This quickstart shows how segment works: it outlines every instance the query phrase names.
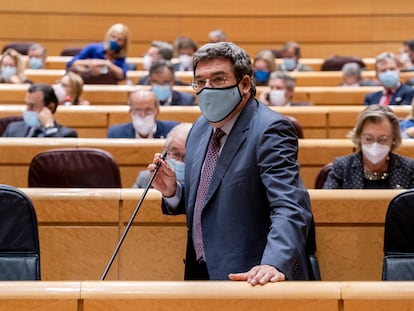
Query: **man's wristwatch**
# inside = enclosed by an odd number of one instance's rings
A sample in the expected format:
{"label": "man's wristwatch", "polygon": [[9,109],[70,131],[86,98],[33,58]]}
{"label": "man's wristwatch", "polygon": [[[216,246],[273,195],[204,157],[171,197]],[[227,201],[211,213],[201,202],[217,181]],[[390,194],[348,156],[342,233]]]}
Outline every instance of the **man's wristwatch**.
{"label": "man's wristwatch", "polygon": [[54,123],[48,123],[43,129],[43,131],[47,137],[48,136],[54,134],[59,130],[55,127]]}

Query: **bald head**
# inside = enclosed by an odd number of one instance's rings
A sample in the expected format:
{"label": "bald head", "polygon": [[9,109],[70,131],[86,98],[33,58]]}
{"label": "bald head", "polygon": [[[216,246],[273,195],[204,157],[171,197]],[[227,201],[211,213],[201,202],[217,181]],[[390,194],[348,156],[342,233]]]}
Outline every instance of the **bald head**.
{"label": "bald head", "polygon": [[146,115],[153,114],[157,116],[159,109],[159,105],[156,96],[152,91],[148,90],[138,90],[131,93],[129,100],[130,111],[131,116],[134,115],[145,117]]}

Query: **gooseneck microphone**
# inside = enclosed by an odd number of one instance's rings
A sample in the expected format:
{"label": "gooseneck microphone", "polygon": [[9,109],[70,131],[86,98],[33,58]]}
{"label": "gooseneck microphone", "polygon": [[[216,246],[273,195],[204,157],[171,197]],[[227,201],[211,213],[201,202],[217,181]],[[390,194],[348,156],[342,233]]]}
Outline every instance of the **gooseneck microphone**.
{"label": "gooseneck microphone", "polygon": [[[151,187],[153,181],[161,165],[161,161],[160,160],[157,164],[155,169],[144,191],[131,216],[129,221],[124,230],[107,265],[100,279],[100,280],[104,280],[118,252],[136,216],[136,215],[140,208],[150,187]],[[165,160],[167,153],[166,149],[161,154],[160,159]]]}

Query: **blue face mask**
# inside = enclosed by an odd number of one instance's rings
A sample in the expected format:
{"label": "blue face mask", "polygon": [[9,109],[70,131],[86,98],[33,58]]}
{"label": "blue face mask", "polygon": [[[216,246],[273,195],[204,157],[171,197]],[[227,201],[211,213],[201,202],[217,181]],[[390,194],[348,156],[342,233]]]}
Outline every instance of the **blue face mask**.
{"label": "blue face mask", "polygon": [[268,71],[259,70],[255,71],[255,77],[258,83],[264,83],[268,81],[270,73],[269,71]]}
{"label": "blue face mask", "polygon": [[242,97],[238,88],[238,84],[225,88],[203,88],[198,94],[198,100],[200,109],[203,115],[208,121],[213,122],[220,122],[233,112],[238,105],[241,101]]}
{"label": "blue face mask", "polygon": [[35,57],[31,57],[29,60],[29,68],[32,69],[42,69],[43,67],[43,62],[41,58]]}
{"label": "blue face mask", "polygon": [[166,160],[170,166],[174,169],[176,175],[176,179],[181,182],[184,181],[185,165],[185,163],[177,160],[167,158],[167,160]]}
{"label": "blue face mask", "polygon": [[14,75],[16,75],[17,69],[16,71],[16,67],[7,66],[3,66],[1,69],[1,75],[3,80],[5,81],[9,81],[10,78]]}
{"label": "blue face mask", "polygon": [[118,44],[116,40],[110,40],[109,42],[109,46],[110,50],[117,52],[120,50],[121,50],[121,46]]}
{"label": "blue face mask", "polygon": [[385,88],[392,88],[396,87],[399,81],[399,73],[395,70],[387,70],[389,71],[381,72],[378,76],[380,81]]}
{"label": "blue face mask", "polygon": [[27,110],[23,111],[23,119],[26,124],[30,127],[37,128],[40,126],[40,122],[38,118],[38,112],[36,111],[30,111]]}
{"label": "blue face mask", "polygon": [[289,71],[293,70],[296,66],[296,60],[292,58],[284,58],[283,60],[283,64],[285,68]]}
{"label": "blue face mask", "polygon": [[156,84],[152,85],[152,90],[156,95],[157,99],[160,101],[166,101],[169,97],[171,93],[171,90],[170,85],[161,85]]}

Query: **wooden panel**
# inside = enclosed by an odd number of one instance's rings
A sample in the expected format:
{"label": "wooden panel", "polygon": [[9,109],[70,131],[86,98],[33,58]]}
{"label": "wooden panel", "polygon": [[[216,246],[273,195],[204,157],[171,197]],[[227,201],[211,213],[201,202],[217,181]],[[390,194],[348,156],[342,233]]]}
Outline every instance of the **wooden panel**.
{"label": "wooden panel", "polygon": [[141,284],[137,282],[119,284],[107,282],[98,286],[92,282],[84,282],[82,294],[84,301],[84,311],[108,309],[113,310],[135,310],[139,309],[152,310],[194,310],[194,305],[199,310],[270,310],[284,310],[289,309],[298,310],[337,310],[339,297],[339,285],[334,283],[322,283],[318,286],[312,286],[311,282],[289,282],[269,284],[264,287],[253,287],[243,282],[169,282],[164,285],[160,282],[146,282]]}
{"label": "wooden panel", "polygon": [[42,282],[36,281],[28,282],[25,281],[21,282],[0,282],[0,310],[25,311],[33,310],[44,311],[52,310],[71,311],[78,311],[78,299],[80,299],[80,286],[79,282]]}
{"label": "wooden panel", "polygon": [[361,283],[357,282],[355,283],[343,283],[341,287],[342,291],[342,296],[344,300],[344,311],[352,310],[356,311],[369,310],[387,311],[414,310],[414,302],[412,298],[414,295],[414,286],[413,282],[365,282]]}

